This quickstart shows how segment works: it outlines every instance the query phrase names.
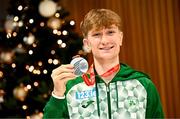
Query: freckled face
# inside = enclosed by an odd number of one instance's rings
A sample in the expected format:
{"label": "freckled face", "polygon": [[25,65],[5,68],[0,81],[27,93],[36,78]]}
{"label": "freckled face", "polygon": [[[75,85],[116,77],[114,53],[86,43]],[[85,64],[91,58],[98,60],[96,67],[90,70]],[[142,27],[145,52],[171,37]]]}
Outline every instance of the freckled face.
{"label": "freckled face", "polygon": [[86,39],[84,39],[84,44],[89,46],[91,48],[94,58],[99,59],[110,59],[119,57],[120,49],[120,47],[122,44],[123,33],[119,30],[117,26],[113,25],[112,26],[98,30],[91,29],[93,30],[89,31],[88,35]]}

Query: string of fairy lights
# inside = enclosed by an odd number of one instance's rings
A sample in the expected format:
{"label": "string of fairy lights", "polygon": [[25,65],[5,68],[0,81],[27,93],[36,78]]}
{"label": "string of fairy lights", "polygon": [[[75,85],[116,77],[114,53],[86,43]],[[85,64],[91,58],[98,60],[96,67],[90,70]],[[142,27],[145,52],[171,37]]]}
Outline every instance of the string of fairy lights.
{"label": "string of fairy lights", "polygon": [[[29,56],[30,55],[33,55],[34,51],[33,48],[37,48],[36,39],[32,32],[30,32],[29,35],[24,37],[23,40],[26,45],[32,46],[32,49],[30,49],[27,51],[24,49],[22,44],[18,44],[16,48],[12,51],[11,52],[7,52],[1,53],[1,59],[6,62],[11,62],[13,58],[14,52],[23,52],[21,53],[27,52]],[[62,30],[58,30],[63,24],[65,21],[59,19],[60,15],[60,13],[54,13],[54,14],[46,23],[42,21],[39,25],[41,27],[45,27],[46,25],[51,28],[52,28],[52,34],[58,35],[59,36],[64,35],[64,36],[68,35],[68,31],[66,30],[60,31]],[[21,19],[17,16],[12,17],[11,15],[11,17],[7,17],[5,24],[6,35],[7,39],[9,39],[18,35],[17,29],[20,27],[22,27],[25,25]],[[48,71],[45,69],[44,68],[41,72],[40,70],[35,68],[35,66],[31,65],[26,65],[25,68],[26,69],[34,74],[40,75],[41,73],[46,74],[47,74]],[[57,59],[53,59],[49,58],[47,62],[50,64],[58,65],[61,62]],[[66,43],[63,42],[63,40],[59,39],[58,38],[57,43],[59,46],[59,48],[64,48],[66,47]],[[20,11],[28,9],[27,7],[22,7],[24,6],[20,5],[16,8]],[[36,21],[32,18],[29,18],[29,24],[32,24]],[[74,26],[76,21],[72,20],[68,23],[72,26]],[[43,65],[41,61],[39,61],[38,64],[39,68],[40,67]],[[16,64],[14,63],[11,64],[12,68],[16,68]],[[3,77],[3,71],[0,71],[0,78]],[[55,55],[55,50],[52,50],[50,54]],[[47,1],[43,1],[40,5],[45,3]],[[26,29],[28,29],[28,26],[26,26]],[[45,4],[49,5],[47,3]],[[46,9],[46,7],[43,8]],[[52,0],[51,2],[53,2]],[[46,6],[48,7],[50,6]],[[45,14],[44,12],[43,14]]]}
{"label": "string of fairy lights", "polygon": [[[0,54],[0,63],[3,64],[7,64],[11,66],[11,68],[15,70],[17,66],[16,62],[14,62],[15,54],[16,53],[18,53],[31,56],[35,53],[38,46],[39,45],[35,35],[33,34],[36,32],[36,28],[30,28],[36,23],[36,19],[32,18],[28,18],[25,23],[22,18],[17,15],[17,16],[8,15],[6,20],[4,24],[4,28],[6,32],[6,36],[5,34],[7,40],[12,40],[18,37],[20,28],[24,27],[29,33],[24,36],[23,39],[23,43],[19,43],[15,48],[11,50],[3,51]],[[59,36],[65,36],[69,35],[69,34],[68,30],[63,29],[62,31],[61,28],[63,24],[67,24],[65,20],[61,18],[61,14],[59,11],[61,10],[61,6],[58,6],[54,1],[50,0],[45,0],[39,3],[39,14],[48,19],[47,22],[42,21],[37,23],[39,23],[37,27],[43,28],[48,27],[51,29],[51,33],[54,35]],[[33,84],[25,84],[27,85],[22,84],[22,83],[13,90],[14,97],[19,100],[23,102],[25,99],[28,93],[32,88],[32,87],[36,87],[40,86],[38,81],[34,81]],[[34,75],[47,75],[49,71],[48,70],[44,65],[44,61],[40,60],[32,64],[26,64],[24,67],[25,70]],[[53,57],[52,58],[48,58],[46,62],[47,63],[51,65],[58,65],[61,63],[60,59]],[[63,42],[63,39],[59,38],[60,39],[57,39],[56,43],[59,48],[66,48],[67,46],[66,42]],[[43,113],[38,111],[33,115],[29,116],[28,114],[25,118],[29,119],[33,117],[42,118]],[[19,4],[16,9],[20,12],[21,12],[25,11],[29,9],[28,6],[25,6],[21,4]],[[3,97],[6,92],[2,89],[0,89],[0,103],[4,103]],[[0,70],[0,79],[2,79],[5,77],[5,73],[3,69],[1,67]],[[71,26],[75,26],[75,20],[71,20],[67,23]],[[23,103],[22,108],[23,110],[27,110],[29,108],[28,105],[24,104]],[[52,49],[50,52],[51,56],[56,55],[56,50]],[[43,94],[43,98],[47,98],[48,94]],[[79,53],[83,53],[82,49],[81,51],[80,49]],[[28,29],[33,29],[31,30]]]}

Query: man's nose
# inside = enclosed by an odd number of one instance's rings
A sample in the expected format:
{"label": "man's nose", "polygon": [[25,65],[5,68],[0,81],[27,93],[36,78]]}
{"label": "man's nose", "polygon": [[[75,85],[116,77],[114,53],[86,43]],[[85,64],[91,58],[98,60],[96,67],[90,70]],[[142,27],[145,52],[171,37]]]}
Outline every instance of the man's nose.
{"label": "man's nose", "polygon": [[101,37],[101,43],[106,44],[108,43],[108,40],[106,34],[103,33]]}

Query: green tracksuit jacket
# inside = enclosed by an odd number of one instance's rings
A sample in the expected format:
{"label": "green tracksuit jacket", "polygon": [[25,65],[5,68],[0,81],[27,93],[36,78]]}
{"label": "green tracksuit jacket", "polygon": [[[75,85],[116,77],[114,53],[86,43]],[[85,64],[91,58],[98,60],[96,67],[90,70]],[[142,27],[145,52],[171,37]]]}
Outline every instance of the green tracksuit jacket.
{"label": "green tracksuit jacket", "polygon": [[162,107],[159,95],[154,85],[146,74],[142,73],[143,72],[136,71],[127,65],[121,63],[121,68],[119,72],[115,76],[107,86],[105,83],[99,76],[96,76],[96,83],[92,86],[87,86],[81,77],[78,77],[77,79],[69,81],[66,86],[67,87],[65,95],[65,99],[57,99],[52,96],[45,106],[44,110],[44,114],[43,118],[57,118],[62,119],[60,118],[81,119],[134,119],[157,118],[164,118]]}

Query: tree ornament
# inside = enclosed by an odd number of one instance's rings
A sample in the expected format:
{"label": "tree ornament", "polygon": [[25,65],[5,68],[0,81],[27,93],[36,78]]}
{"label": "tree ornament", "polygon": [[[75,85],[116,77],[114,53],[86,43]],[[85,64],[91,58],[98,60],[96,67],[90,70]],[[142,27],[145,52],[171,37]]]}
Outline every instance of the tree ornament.
{"label": "tree ornament", "polygon": [[29,35],[24,37],[23,40],[25,43],[25,44],[29,45],[33,44],[35,40],[35,36],[31,33],[29,33]]}
{"label": "tree ornament", "polygon": [[16,25],[14,21],[13,22],[13,17],[9,17],[11,18],[8,18],[5,22],[4,26],[7,33],[10,33],[15,29]]}
{"label": "tree ornament", "polygon": [[53,17],[49,19],[47,23],[48,27],[52,28],[53,29],[57,29],[61,28],[63,21],[58,18]]}
{"label": "tree ornament", "polygon": [[39,13],[44,17],[50,17],[54,15],[57,9],[57,5],[54,1],[50,0],[46,0],[42,1],[39,5]]}
{"label": "tree ornament", "polygon": [[11,51],[4,51],[0,53],[0,62],[4,63],[8,63],[8,64],[12,62],[13,60],[14,55],[14,51],[13,50]]}
{"label": "tree ornament", "polygon": [[22,54],[26,52],[26,50],[23,46],[22,44],[19,44],[12,50],[16,53]]}
{"label": "tree ornament", "polygon": [[4,90],[2,89],[0,89],[0,103],[3,103],[4,101],[3,97],[5,94]]}
{"label": "tree ornament", "polygon": [[14,97],[19,100],[22,101],[24,101],[27,95],[28,91],[23,84],[19,84],[21,85],[17,87],[13,90]]}

